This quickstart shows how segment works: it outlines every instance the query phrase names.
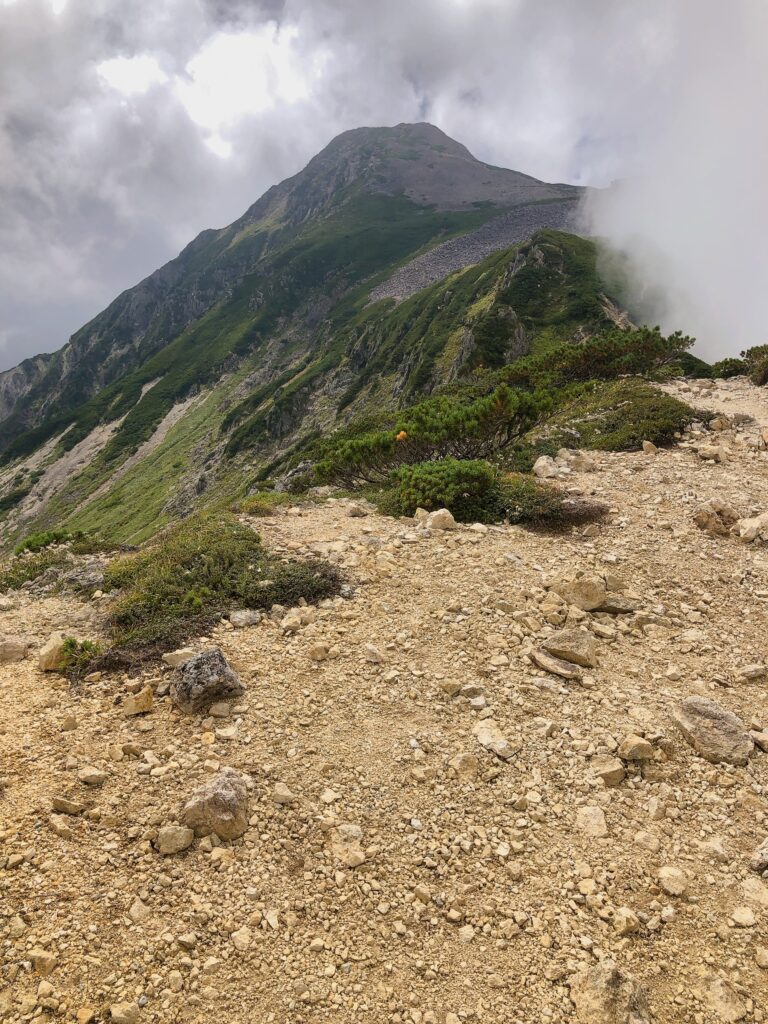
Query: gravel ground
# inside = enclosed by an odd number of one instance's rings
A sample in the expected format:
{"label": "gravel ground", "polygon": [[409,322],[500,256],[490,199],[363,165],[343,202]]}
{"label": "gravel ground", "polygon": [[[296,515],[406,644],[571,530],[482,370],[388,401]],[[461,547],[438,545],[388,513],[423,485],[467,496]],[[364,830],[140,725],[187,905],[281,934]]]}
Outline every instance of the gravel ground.
{"label": "gravel ground", "polygon": [[[697,505],[716,496],[746,514],[768,509],[768,452],[758,448],[759,427],[768,425],[768,395],[739,380],[704,390],[689,381],[669,388],[709,410],[750,415],[757,420],[659,453],[596,454],[594,471],[570,473],[564,484],[610,505],[607,522],[556,536],[503,526],[427,533],[416,524],[370,514],[353,518],[343,500],[293,509],[253,524],[273,548],[326,555],[343,566],[355,596],[237,630],[226,621],[190,646],[199,651],[219,646],[246,686],[245,694],[215,716],[182,716],[168,698],[165,666],[132,680],[117,674],[75,687],[37,667],[37,653],[54,629],[98,640],[101,602],[14,594],[0,617],[0,632],[32,644],[26,660],[0,666],[0,949],[0,1016],[3,1020],[302,1022],[629,1024],[768,1020],[768,885],[750,866],[751,854],[768,833],[768,755],[756,747],[745,765],[710,764],[685,741],[673,718],[682,699],[701,694],[740,717],[742,730],[768,730],[765,665],[768,660],[768,548],[705,535],[692,521]],[[158,829],[178,823],[181,803],[226,765],[249,782],[249,828],[232,843],[203,837],[173,856],[157,852]],[[569,680],[536,667],[532,655],[562,629],[586,629],[595,643],[598,663]],[[628,615],[586,611],[555,597],[558,580],[582,570],[635,608]],[[149,683],[156,693],[150,712],[128,718],[125,699]],[[701,460],[695,448],[714,439],[727,455],[722,463]],[[506,742],[504,759],[482,744],[483,722]],[[54,810],[54,799],[72,801],[71,814]]]}

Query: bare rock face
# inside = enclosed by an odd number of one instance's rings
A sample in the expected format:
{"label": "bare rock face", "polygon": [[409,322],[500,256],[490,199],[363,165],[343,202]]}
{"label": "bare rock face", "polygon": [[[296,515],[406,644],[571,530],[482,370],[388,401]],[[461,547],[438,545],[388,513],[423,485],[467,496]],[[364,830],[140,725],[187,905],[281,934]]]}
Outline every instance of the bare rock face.
{"label": "bare rock face", "polygon": [[236,698],[244,692],[244,686],[219,649],[214,649],[195,656],[184,662],[174,674],[170,687],[170,696],[179,708],[187,714],[195,714],[208,708],[211,704]]}
{"label": "bare rock face", "polygon": [[238,838],[244,834],[248,827],[248,792],[245,779],[233,769],[226,769],[196,791],[184,805],[180,817],[182,823],[193,830],[198,837],[214,833],[221,839],[227,841]]}
{"label": "bare rock face", "polygon": [[571,980],[571,998],[576,1008],[576,1020],[585,1024],[650,1024],[651,1018],[645,991],[632,977],[621,972],[615,964],[609,961],[579,972]]}
{"label": "bare rock face", "polygon": [[571,663],[585,667],[594,667],[597,663],[597,648],[595,640],[591,633],[581,629],[574,628],[560,631],[544,641],[543,646],[545,650],[556,657]]}
{"label": "bare rock face", "polygon": [[745,765],[754,747],[754,743],[741,719],[712,700],[701,696],[687,697],[673,715],[673,719],[687,741],[702,758],[713,763],[727,763],[735,765]]}

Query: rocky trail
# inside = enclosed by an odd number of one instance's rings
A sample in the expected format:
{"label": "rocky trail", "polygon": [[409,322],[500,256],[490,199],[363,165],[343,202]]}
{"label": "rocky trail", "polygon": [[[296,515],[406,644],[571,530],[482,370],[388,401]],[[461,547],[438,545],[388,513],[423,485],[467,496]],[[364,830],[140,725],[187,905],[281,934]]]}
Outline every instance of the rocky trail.
{"label": "rocky trail", "polygon": [[167,664],[133,678],[113,673],[76,685],[39,667],[39,654],[53,631],[99,639],[102,601],[20,592],[0,601],[0,796],[0,1019],[139,1022],[385,1022],[389,1024],[711,1024],[768,1020],[768,543],[714,530],[700,507],[716,499],[741,519],[768,511],[768,395],[738,379],[713,386],[677,381],[667,389],[718,415],[717,431],[695,432],[675,449],[558,460],[563,485],[611,507],[606,521],[559,534],[478,525],[446,529],[387,518],[342,499],[299,506],[253,522],[269,546],[290,554],[319,553],[342,565],[351,590],[317,608],[277,609],[270,616],[236,615],[190,645],[197,657],[178,670]]}

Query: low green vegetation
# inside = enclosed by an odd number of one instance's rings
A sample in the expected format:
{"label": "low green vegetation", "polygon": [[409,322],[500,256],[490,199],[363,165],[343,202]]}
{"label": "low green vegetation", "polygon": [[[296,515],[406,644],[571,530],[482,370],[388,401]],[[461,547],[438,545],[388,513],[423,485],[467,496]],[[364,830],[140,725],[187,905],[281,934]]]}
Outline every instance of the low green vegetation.
{"label": "low green vegetation", "polygon": [[90,535],[81,530],[71,531],[62,527],[28,535],[15,549],[15,554],[19,555],[25,552],[36,553],[54,545],[66,544],[70,551],[75,554],[87,554],[105,551],[114,550],[115,545],[106,542],[96,535]]}
{"label": "low green vegetation", "polygon": [[69,557],[65,549],[59,548],[45,548],[37,553],[14,556],[0,564],[0,592],[22,588],[25,583],[34,582],[50,569],[61,567],[69,561]]}
{"label": "low green vegetation", "polygon": [[217,516],[194,516],[182,521],[140,552],[113,561],[106,571],[105,587],[121,591],[109,609],[114,646],[142,657],[158,653],[205,630],[231,608],[269,608],[274,604],[293,606],[303,599],[311,603],[338,593],[342,580],[336,568],[323,561],[283,560],[267,551],[254,531],[225,514]]}
{"label": "low green vegetation", "polygon": [[73,637],[66,637],[63,646],[62,657],[58,670],[74,679],[79,679],[88,672],[101,653],[101,646],[88,640],[80,641]]}
{"label": "low green vegetation", "polygon": [[276,509],[296,504],[297,498],[288,493],[266,490],[260,490],[238,501],[233,507],[234,512],[257,517],[272,515]]}
{"label": "low green vegetation", "polygon": [[659,446],[672,445],[676,436],[702,415],[686,404],[637,378],[626,378],[614,381],[595,381],[571,388],[564,394],[559,408],[546,425],[542,433],[551,445],[613,451],[637,450],[645,439]]}

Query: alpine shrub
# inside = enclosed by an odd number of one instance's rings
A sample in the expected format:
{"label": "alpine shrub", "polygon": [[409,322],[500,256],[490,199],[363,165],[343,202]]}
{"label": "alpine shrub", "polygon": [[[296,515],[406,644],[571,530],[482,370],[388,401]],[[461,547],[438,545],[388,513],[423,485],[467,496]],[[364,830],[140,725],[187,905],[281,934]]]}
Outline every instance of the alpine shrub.
{"label": "alpine shrub", "polygon": [[501,385],[488,394],[467,402],[450,395],[437,395],[401,412],[394,427],[340,440],[337,445],[329,444],[325,456],[315,467],[318,479],[345,483],[351,485],[380,482],[401,466],[448,458],[467,460],[485,458],[506,447],[528,431],[551,406],[551,400],[545,393],[520,391]]}
{"label": "alpine shrub", "polygon": [[115,646],[148,654],[156,653],[161,645],[176,644],[207,628],[232,607],[269,608],[274,604],[296,605],[302,598],[311,603],[339,592],[341,577],[334,565],[320,560],[308,561],[283,560],[267,552],[256,533],[230,516],[207,517],[200,515],[182,521],[141,552],[115,560],[105,571],[105,587],[123,590],[109,609]]}
{"label": "alpine shrub", "polygon": [[712,365],[710,376],[713,378],[729,378],[747,374],[749,370],[749,366],[745,359],[734,358],[730,357],[719,361]]}

